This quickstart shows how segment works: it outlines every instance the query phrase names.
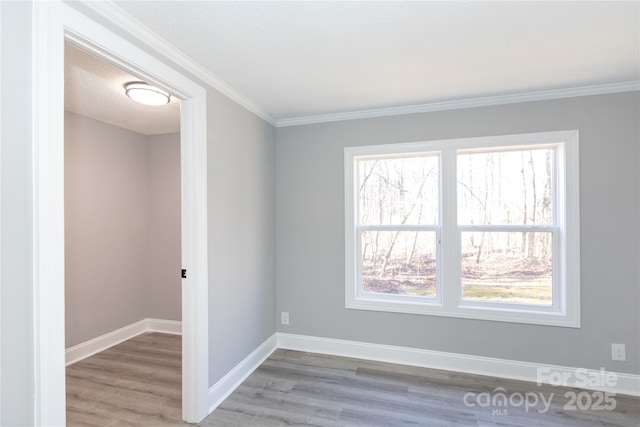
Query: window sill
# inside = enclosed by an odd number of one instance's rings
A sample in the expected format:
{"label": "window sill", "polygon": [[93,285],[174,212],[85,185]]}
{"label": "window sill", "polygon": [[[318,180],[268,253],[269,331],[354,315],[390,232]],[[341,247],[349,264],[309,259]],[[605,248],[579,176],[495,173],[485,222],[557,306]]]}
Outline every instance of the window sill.
{"label": "window sill", "polygon": [[350,309],[397,313],[460,318],[469,319],[550,326],[580,328],[580,317],[577,311],[572,314],[555,312],[541,312],[517,310],[498,309],[483,307],[477,307],[461,306],[449,308],[437,303],[389,301],[382,301],[378,299],[358,298],[346,302],[345,308]]}

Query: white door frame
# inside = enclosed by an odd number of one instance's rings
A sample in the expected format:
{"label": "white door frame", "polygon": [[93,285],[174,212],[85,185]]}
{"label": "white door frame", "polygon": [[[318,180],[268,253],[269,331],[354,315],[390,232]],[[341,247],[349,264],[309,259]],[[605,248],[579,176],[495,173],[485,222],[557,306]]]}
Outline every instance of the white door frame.
{"label": "white door frame", "polygon": [[[1,132],[2,130],[2,113],[1,102],[0,105],[0,177],[1,175],[1,162],[2,140]],[[1,75],[2,66],[1,31],[0,32],[0,100],[2,99],[1,94],[1,84],[2,80]],[[1,368],[2,364],[1,361],[2,357],[1,342],[1,326],[0,328],[0,384],[2,384],[2,377]],[[2,280],[0,276],[0,318],[1,320],[2,306]],[[0,423],[2,419],[2,399],[1,386],[0,389]],[[1,218],[1,210],[2,206],[1,199],[1,193],[0,195],[0,224],[2,223]],[[2,16],[2,3],[0,0],[0,21]],[[2,256],[1,251],[1,243],[0,245],[0,267],[1,265]],[[0,232],[0,243],[1,241],[1,230]]]}
{"label": "white door frame", "polygon": [[34,332],[34,373],[35,385],[34,422],[36,426],[65,424],[65,406],[64,246],[64,42],[69,41],[150,82],[166,89],[181,99],[182,264],[189,274],[182,284],[182,330],[183,334],[182,393],[183,420],[197,423],[208,415],[208,284],[207,225],[206,90],[169,66],[62,2],[33,2],[33,162]]}

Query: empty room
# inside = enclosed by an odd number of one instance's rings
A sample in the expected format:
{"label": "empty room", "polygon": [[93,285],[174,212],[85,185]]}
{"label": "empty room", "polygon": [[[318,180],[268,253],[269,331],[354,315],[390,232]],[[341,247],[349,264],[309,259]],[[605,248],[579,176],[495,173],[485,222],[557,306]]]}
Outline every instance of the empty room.
{"label": "empty room", "polygon": [[[70,44],[65,44],[65,347],[67,414],[67,425],[79,425],[102,413],[112,414],[113,407],[107,405],[110,396],[117,394],[121,402],[134,403],[139,411],[152,410],[160,417],[172,411],[179,416],[181,391],[181,318],[180,125],[180,101],[141,84],[136,77]],[[136,88],[146,98],[136,99]],[[142,331],[148,332],[134,340]]]}
{"label": "empty room", "polygon": [[[0,426],[150,425],[253,426],[303,425],[326,426],[640,426],[640,2],[555,2],[111,1],[1,1],[0,10]],[[134,103],[134,87],[161,100],[153,108]]]}

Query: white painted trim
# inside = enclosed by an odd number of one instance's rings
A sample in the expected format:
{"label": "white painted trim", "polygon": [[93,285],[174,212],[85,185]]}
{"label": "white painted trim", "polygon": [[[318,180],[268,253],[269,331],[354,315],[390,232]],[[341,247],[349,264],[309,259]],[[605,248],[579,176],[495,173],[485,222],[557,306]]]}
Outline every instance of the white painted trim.
{"label": "white painted trim", "polygon": [[364,110],[340,113],[278,119],[276,123],[276,127],[282,127],[350,120],[373,118],[439,111],[499,105],[584,96],[610,94],[640,90],[640,80],[628,82],[561,89],[529,92],[515,94],[445,101],[397,107]]}
{"label": "white painted trim", "polygon": [[69,348],[65,350],[66,367],[70,365],[123,342],[147,332],[158,332],[170,334],[181,334],[181,322],[147,318],[90,340]]}
{"label": "white painted trim", "polygon": [[181,204],[182,268],[187,269],[187,278],[182,280],[182,311],[183,333],[182,347],[183,355],[183,385],[182,389],[183,419],[188,422],[199,422],[208,415],[209,361],[209,312],[208,246],[207,187],[207,136],[206,92],[202,89],[197,96],[181,101]]}
{"label": "white painted trim", "polygon": [[62,1],[33,2],[33,156],[33,187],[34,227],[33,231],[34,283],[34,415],[35,425],[65,425],[64,280],[64,142],[63,131],[64,45],[65,39],[147,81],[166,89],[181,99],[182,254],[183,268],[188,268],[188,277],[182,283],[183,349],[182,377],[183,383],[183,418],[189,422],[200,422],[208,413],[208,339],[207,170],[206,90],[152,55],[108,30]]}
{"label": "white painted trim", "polygon": [[85,2],[86,6],[106,19],[110,22],[174,62],[229,98],[264,120],[275,126],[277,121],[261,107],[193,60],[177,48],[112,2],[102,1],[98,2]]}
{"label": "white painted trim", "polygon": [[[2,23],[0,22],[0,100],[2,100],[1,92],[2,80],[2,42],[1,29]],[[0,101],[0,177],[1,175],[1,167],[2,137],[2,107]],[[1,272],[2,258],[1,248],[2,226],[2,219],[1,212],[2,210],[1,195],[0,191],[0,270]],[[2,348],[1,344],[2,340],[1,327],[0,328],[0,384],[2,384],[2,368],[1,370],[2,362]],[[2,284],[1,273],[0,276],[0,320],[2,317]],[[0,422],[2,419],[2,399],[1,386],[0,389]],[[2,16],[2,3],[0,0],[0,21]]]}
{"label": "white painted trim", "polygon": [[158,332],[168,334],[178,335],[182,335],[182,322],[180,321],[149,318],[148,318],[145,319],[146,323],[146,332]]}
{"label": "white painted trim", "polygon": [[65,365],[68,366],[130,339],[145,332],[147,328],[146,319],[140,321],[100,336],[69,348],[65,350]]}
{"label": "white painted trim", "polygon": [[[335,339],[280,333],[276,333],[278,348],[384,362],[488,376],[533,382],[537,382],[539,369],[544,369],[550,372],[568,373],[569,381],[567,385],[571,387],[577,386],[576,379],[573,375],[578,368],[560,366],[445,352],[378,344]],[[640,375],[636,375],[624,373],[616,373],[618,380],[615,387],[581,387],[594,390],[606,391],[611,393],[640,396]],[[600,370],[585,370],[586,374],[599,375]],[[548,380],[540,382],[548,384]]]}
{"label": "white painted trim", "polygon": [[47,2],[36,2],[31,5],[33,10],[32,27],[32,68],[33,82],[32,99],[33,117],[33,256],[34,392],[34,426],[65,425],[65,385],[64,320],[65,311],[64,282],[64,203],[63,112],[64,62],[62,17],[55,12],[56,4]]}
{"label": "white painted trim", "polygon": [[213,412],[236,388],[276,350],[277,346],[276,333],[264,342],[209,389],[209,413]]}

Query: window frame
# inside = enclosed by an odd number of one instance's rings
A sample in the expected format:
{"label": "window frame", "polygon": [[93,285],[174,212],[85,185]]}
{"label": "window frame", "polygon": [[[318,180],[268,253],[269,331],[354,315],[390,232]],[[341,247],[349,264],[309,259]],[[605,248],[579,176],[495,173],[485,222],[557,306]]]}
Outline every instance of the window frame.
{"label": "window frame", "polygon": [[[475,319],[580,328],[579,150],[579,130],[561,131],[428,141],[351,147],[344,147],[345,221],[345,308],[354,309]],[[403,225],[360,225],[358,212],[359,198],[357,187],[359,183],[357,160],[378,157],[408,157],[419,153],[439,155],[439,194],[438,225],[405,227],[411,230],[428,230],[435,229],[440,242],[436,250],[436,297],[403,297],[362,292],[360,269],[361,260],[360,233],[368,229],[404,229]],[[458,225],[457,198],[457,156],[459,151],[468,152],[506,149],[554,147],[553,225]],[[553,303],[548,306],[529,304],[462,300],[460,248],[462,231],[552,231],[553,271]]]}

